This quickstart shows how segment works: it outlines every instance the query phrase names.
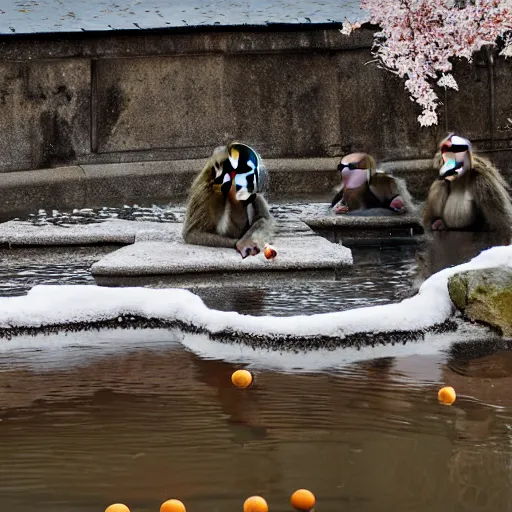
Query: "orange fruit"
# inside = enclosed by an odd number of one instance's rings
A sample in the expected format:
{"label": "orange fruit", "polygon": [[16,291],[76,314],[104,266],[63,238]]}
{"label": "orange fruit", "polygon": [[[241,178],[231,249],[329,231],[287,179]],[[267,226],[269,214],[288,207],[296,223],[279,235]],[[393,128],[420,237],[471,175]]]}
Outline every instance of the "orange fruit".
{"label": "orange fruit", "polygon": [[253,496],[246,499],[244,503],[243,510],[245,512],[268,512],[269,508],[267,503],[265,499],[259,496]]}
{"label": "orange fruit", "polygon": [[456,398],[456,393],[453,387],[448,386],[440,389],[438,393],[438,399],[441,403],[446,405],[450,405],[455,402]]}
{"label": "orange fruit", "polygon": [[160,508],[160,512],[186,512],[186,509],[184,503],[179,500],[175,499],[171,499],[166,501],[162,504]]}
{"label": "orange fruit", "polygon": [[116,503],[111,505],[106,508],[105,512],[130,512],[129,508],[125,505],[120,503]]}
{"label": "orange fruit", "polygon": [[246,388],[250,386],[253,380],[252,374],[246,370],[238,370],[233,373],[231,378],[232,382],[236,387],[241,388]]}
{"label": "orange fruit", "polygon": [[313,509],[315,505],[316,501],[314,494],[308,490],[304,489],[299,489],[294,492],[291,497],[291,503],[294,508],[301,511],[309,511]]}
{"label": "orange fruit", "polygon": [[266,258],[267,259],[273,259],[277,256],[277,252],[272,246],[267,243],[264,245],[264,249],[263,251]]}

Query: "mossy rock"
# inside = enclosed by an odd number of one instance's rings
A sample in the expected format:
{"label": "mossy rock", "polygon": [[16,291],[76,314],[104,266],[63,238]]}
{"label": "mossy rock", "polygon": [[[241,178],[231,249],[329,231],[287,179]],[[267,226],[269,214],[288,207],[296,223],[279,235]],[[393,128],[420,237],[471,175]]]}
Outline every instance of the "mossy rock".
{"label": "mossy rock", "polygon": [[462,272],[451,277],[448,281],[448,288],[451,300],[458,309],[469,319],[489,324],[497,328],[507,337],[512,337],[512,269],[507,267],[496,267]]}

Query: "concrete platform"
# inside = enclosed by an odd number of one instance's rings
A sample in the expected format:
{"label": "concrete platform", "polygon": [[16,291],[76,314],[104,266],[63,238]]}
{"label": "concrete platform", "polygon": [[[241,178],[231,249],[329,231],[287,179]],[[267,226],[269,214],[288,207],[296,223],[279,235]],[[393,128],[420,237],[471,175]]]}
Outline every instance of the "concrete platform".
{"label": "concrete platform", "polygon": [[146,240],[161,240],[172,241],[181,240],[182,223],[138,222],[114,219],[92,224],[62,225],[50,225],[36,226],[29,222],[17,221],[12,221],[0,224],[0,245],[15,246],[55,246],[101,244],[133,244],[137,239]]}
{"label": "concrete platform", "polygon": [[349,215],[302,216],[301,220],[313,229],[360,230],[379,230],[383,231],[383,235],[393,229],[404,229],[402,228],[412,229],[414,233],[423,233],[423,228],[419,217],[415,215],[400,214],[383,216],[379,215],[362,215],[352,214]]}
{"label": "concrete platform", "polygon": [[[422,242],[424,230],[418,214],[390,214],[389,210],[382,210],[385,216],[375,215],[368,215],[367,213],[343,215],[305,215],[300,217],[304,223],[314,230],[314,232],[324,237],[332,243],[341,243],[348,247],[365,246],[369,247],[410,244],[414,245]],[[374,209],[374,213],[379,213],[382,209]]]}
{"label": "concrete platform", "polygon": [[268,279],[316,276],[333,279],[337,270],[353,263],[351,251],[340,244],[333,244],[319,236],[288,236],[276,238],[274,245],[279,255],[272,261],[267,260],[262,254],[244,259],[233,249],[215,248],[187,245],[179,242],[139,242],[109,254],[91,266],[92,274],[99,284],[107,285],[150,284],[147,278],[153,276],[166,276],[165,283],[174,286],[208,281],[210,284],[236,280],[244,280],[249,278]]}

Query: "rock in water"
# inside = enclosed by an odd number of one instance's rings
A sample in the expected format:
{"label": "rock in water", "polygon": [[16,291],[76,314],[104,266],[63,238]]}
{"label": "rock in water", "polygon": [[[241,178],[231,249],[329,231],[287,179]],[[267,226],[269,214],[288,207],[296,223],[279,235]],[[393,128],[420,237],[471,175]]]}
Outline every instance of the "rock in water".
{"label": "rock in water", "polygon": [[451,300],[458,309],[463,312],[464,316],[470,319],[489,324],[500,329],[503,335],[507,337],[512,337],[512,268],[496,267],[492,268],[473,270],[462,272],[451,277],[448,281],[448,287]]}

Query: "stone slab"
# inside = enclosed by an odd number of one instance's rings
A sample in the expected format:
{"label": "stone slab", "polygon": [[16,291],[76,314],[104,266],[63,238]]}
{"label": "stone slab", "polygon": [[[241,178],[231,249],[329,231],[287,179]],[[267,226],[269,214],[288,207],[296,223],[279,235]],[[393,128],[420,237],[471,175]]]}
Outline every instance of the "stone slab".
{"label": "stone slab", "polygon": [[76,208],[85,207],[84,182],[85,178],[82,169],[78,166],[15,172],[0,172],[0,194],[2,198],[0,205],[0,216],[3,220],[44,207],[55,207],[59,205],[66,207]]}
{"label": "stone slab", "polygon": [[301,220],[313,229],[321,229],[326,230],[331,229],[352,231],[355,230],[376,230],[387,231],[395,229],[411,229],[415,233],[422,233],[423,229],[420,220],[417,216],[404,214],[406,215],[375,216],[357,215],[337,215],[311,216],[303,216]]}
{"label": "stone slab", "polygon": [[320,236],[296,237],[289,236],[284,238],[276,238],[274,245],[279,255],[272,261],[267,260],[262,253],[257,256],[244,259],[233,249],[196,246],[175,242],[144,241],[125,247],[106,256],[94,264],[91,269],[93,276],[127,277],[134,276],[200,274],[210,274],[260,272],[330,270],[334,270],[353,264],[351,250],[339,244],[332,244]]}
{"label": "stone slab", "polygon": [[21,245],[31,246],[36,245],[47,246],[80,245],[107,243],[133,244],[139,236],[141,240],[155,239],[171,241],[181,240],[182,223],[137,222],[113,219],[91,224],[65,225],[48,225],[36,226],[29,222],[21,221],[12,221],[0,224],[0,244],[12,246]]}

